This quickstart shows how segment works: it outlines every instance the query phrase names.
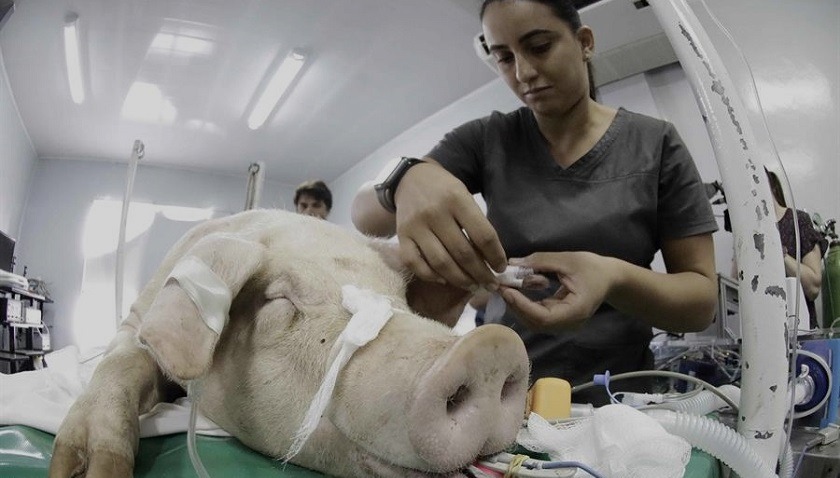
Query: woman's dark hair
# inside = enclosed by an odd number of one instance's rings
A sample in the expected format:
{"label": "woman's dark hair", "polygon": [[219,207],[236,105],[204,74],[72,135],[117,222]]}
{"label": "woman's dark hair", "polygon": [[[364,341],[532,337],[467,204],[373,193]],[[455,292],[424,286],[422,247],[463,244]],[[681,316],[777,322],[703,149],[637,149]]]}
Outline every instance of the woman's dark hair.
{"label": "woman's dark hair", "polygon": [[777,175],[765,168],[765,170],[768,180],[771,192],[775,200],[783,207],[787,207],[781,183]]}
{"label": "woman's dark hair", "polygon": [[[571,0],[527,0],[537,3],[543,4],[550,8],[556,17],[567,23],[572,31],[576,33],[582,24],[578,11]],[[587,62],[587,70],[589,85],[589,95],[591,99],[596,100],[596,90],[594,80],[594,69],[591,62]],[[479,18],[483,20],[486,9],[490,4],[500,2],[506,0],[484,0],[481,6]]]}
{"label": "woman's dark hair", "polygon": [[301,195],[307,195],[324,202],[328,211],[330,211],[332,206],[332,196],[331,192],[324,182],[320,180],[315,180],[313,181],[308,181],[301,184],[296,189],[294,197],[294,203],[296,207]]}

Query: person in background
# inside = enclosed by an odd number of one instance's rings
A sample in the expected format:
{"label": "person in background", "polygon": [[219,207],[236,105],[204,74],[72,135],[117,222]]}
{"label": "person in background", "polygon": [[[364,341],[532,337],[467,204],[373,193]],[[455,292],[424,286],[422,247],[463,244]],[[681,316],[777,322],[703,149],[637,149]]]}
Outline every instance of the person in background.
{"label": "person in background", "polygon": [[[822,258],[826,251],[828,243],[813,226],[811,218],[806,212],[796,209],[796,216],[799,232],[801,259],[799,264],[800,276],[800,281],[810,319],[809,328],[817,328],[817,319],[815,301],[821,290],[822,278]],[[779,232],[784,255],[784,261],[785,273],[787,277],[796,277],[797,271],[796,248],[796,232],[794,228],[794,220],[793,209],[787,207],[782,187],[777,175],[765,168],[774,202],[775,212]]]}
{"label": "person in background", "polygon": [[[484,318],[510,326],[522,337],[532,363],[531,378],[560,377],[578,385],[609,369],[611,374],[653,368],[652,327],[674,332],[701,331],[711,323],[718,299],[712,233],[718,228],[693,160],[672,124],[625,110],[610,108],[595,101],[590,61],[595,48],[593,30],[583,25],[573,4],[566,0],[484,0],[480,14],[485,42],[502,78],[526,106],[509,113],[496,112],[451,130],[422,160],[404,158],[382,184],[365,183],[354,198],[351,220],[362,233],[381,236],[397,234],[403,260],[419,278],[474,291],[479,286],[496,291],[508,309],[502,317]],[[492,270],[500,272],[509,264],[527,267],[552,278],[552,287],[544,291],[526,291],[500,286]],[[590,389],[572,396],[575,402],[606,403],[604,391]],[[661,251],[668,273],[653,272],[649,267],[657,250]],[[622,380],[612,386],[613,390],[644,389],[647,384]],[[486,217],[471,195],[480,192],[488,206]]]}
{"label": "person in background", "polygon": [[332,194],[330,190],[322,180],[314,180],[302,183],[295,190],[294,202],[297,213],[311,216],[326,220],[331,210],[332,204]]}

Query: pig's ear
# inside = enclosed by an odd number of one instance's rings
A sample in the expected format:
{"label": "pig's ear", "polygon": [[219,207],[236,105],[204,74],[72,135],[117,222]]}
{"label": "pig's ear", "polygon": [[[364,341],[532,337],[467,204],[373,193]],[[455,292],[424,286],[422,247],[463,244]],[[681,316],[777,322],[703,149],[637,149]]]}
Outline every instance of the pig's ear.
{"label": "pig's ear", "polygon": [[147,347],[165,373],[182,380],[189,380],[203,375],[210,368],[214,351],[223,327],[226,323],[231,301],[261,266],[265,253],[265,247],[258,243],[224,235],[210,235],[198,241],[175,265],[171,274],[144,317],[138,335],[139,342]]}

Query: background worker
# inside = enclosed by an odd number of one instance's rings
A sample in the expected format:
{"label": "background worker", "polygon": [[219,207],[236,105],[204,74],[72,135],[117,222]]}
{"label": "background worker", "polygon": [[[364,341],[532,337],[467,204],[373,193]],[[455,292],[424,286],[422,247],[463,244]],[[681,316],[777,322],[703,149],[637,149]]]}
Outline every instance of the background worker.
{"label": "background worker", "polygon": [[332,194],[330,190],[322,180],[313,180],[302,183],[295,190],[294,202],[297,213],[311,216],[326,220],[331,210],[332,204]]}
{"label": "background worker", "polygon": [[[803,211],[796,210],[796,220],[798,224],[801,256],[799,263],[800,281],[810,319],[808,326],[812,329],[818,327],[815,301],[820,292],[822,283],[822,258],[827,249],[827,242],[813,226],[810,215]],[[794,226],[794,219],[793,210],[787,207],[782,187],[777,175],[765,169],[774,201],[774,209],[784,254],[784,261],[785,273],[787,277],[796,277],[797,273],[796,246],[796,232]],[[804,313],[799,315],[804,318]]]}

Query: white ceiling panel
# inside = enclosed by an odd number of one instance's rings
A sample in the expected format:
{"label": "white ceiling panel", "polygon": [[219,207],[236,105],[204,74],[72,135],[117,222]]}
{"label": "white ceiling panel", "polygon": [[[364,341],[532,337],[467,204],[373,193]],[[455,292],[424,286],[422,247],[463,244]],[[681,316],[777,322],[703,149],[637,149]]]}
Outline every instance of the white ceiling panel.
{"label": "white ceiling panel", "polygon": [[[0,33],[0,46],[16,102],[40,157],[127,161],[135,138],[145,141],[147,163],[243,174],[250,162],[266,161],[268,178],[292,184],[317,176],[330,181],[405,129],[494,78],[494,74],[475,57],[471,41],[480,26],[477,16],[478,0],[17,0],[16,9]],[[246,121],[252,105],[271,70],[293,47],[305,50],[310,57],[296,85],[260,129],[250,130]],[[80,106],[71,100],[65,65],[62,30],[67,13],[78,13],[86,99]]]}

